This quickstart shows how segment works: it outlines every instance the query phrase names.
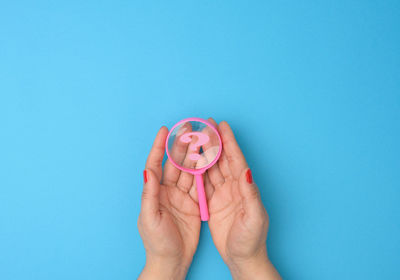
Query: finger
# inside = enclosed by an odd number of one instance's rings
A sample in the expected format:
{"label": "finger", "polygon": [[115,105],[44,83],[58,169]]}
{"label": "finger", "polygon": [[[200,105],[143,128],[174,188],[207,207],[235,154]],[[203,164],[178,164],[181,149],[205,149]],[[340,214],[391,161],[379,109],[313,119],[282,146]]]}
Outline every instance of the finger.
{"label": "finger", "polygon": [[179,178],[180,174],[181,171],[172,164],[169,158],[168,158],[165,163],[164,167],[164,171],[162,180],[163,184],[170,185],[175,185],[178,178]]}
{"label": "finger", "polygon": [[214,127],[215,128],[219,127],[218,126],[217,122],[211,117],[209,119],[208,117],[208,122],[211,123]]}
{"label": "finger", "polygon": [[154,221],[160,215],[159,208],[159,200],[160,186],[159,181],[156,174],[150,169],[145,169],[144,174],[144,185],[142,194],[141,211],[141,215],[143,215],[144,219],[150,221]]}
{"label": "finger", "polygon": [[[193,185],[194,181],[194,176],[191,174],[187,172],[181,172],[178,180],[176,184],[176,186],[186,193],[188,193]],[[189,156],[193,153],[198,153],[200,149],[200,147],[196,147],[196,150],[192,150],[190,147],[198,140],[194,137],[189,144],[186,153],[185,158],[183,161],[182,166],[189,169],[194,169],[196,165],[196,161],[192,160]]]}
{"label": "finger", "polygon": [[204,176],[204,186],[207,200],[210,200],[215,190],[215,189],[210,179],[209,174],[205,173]]}
{"label": "finger", "polygon": [[240,148],[228,123],[224,121],[220,123],[219,127],[221,134],[224,149],[227,161],[232,174],[234,178],[238,178],[242,171],[247,168],[247,164],[243,154]]}
{"label": "finger", "polygon": [[[225,182],[224,177],[219,168],[218,164],[215,164],[207,170],[208,176],[210,183],[214,185],[215,187],[220,186]],[[216,147],[220,149],[221,149],[218,137],[212,129],[208,127],[206,127],[203,132],[210,136],[210,141],[204,145],[204,150],[208,150],[212,146]],[[214,154],[213,150],[211,153],[204,153],[207,158],[208,162],[211,162],[215,157],[218,152],[217,150]],[[217,129],[218,126],[214,119],[210,118],[208,120],[210,124],[214,126]]]}
{"label": "finger", "polygon": [[[187,149],[189,145],[179,140],[179,138],[183,133],[188,132],[192,130],[190,122],[188,122],[179,128],[174,141],[170,150],[169,151],[170,156],[177,164],[181,164],[186,154]],[[163,182],[170,185],[176,185],[180,175],[181,171],[172,164],[171,159],[168,159],[165,164],[164,167]]]}
{"label": "finger", "polygon": [[265,209],[262,203],[258,187],[254,182],[252,174],[250,169],[246,168],[241,172],[239,180],[239,192],[242,197],[243,201],[243,206],[245,210],[245,220],[253,222],[262,222],[267,216]]}
{"label": "finger", "polygon": [[192,188],[194,180],[194,176],[191,174],[187,172],[181,172],[178,180],[176,184],[177,187],[183,191],[183,192],[188,193],[191,188]]}
{"label": "finger", "polygon": [[[224,180],[232,177],[232,175],[226,157],[223,146],[222,149],[223,149],[217,165],[220,172]],[[221,134],[220,130],[215,120],[211,118],[209,118],[210,123],[213,124],[221,136]],[[214,183],[218,184],[218,181],[214,182]],[[217,178],[212,178],[215,179],[219,179]]]}
{"label": "finger", "polygon": [[223,148],[219,161],[218,162],[218,166],[220,170],[222,175],[223,175],[225,181],[229,179],[233,178],[229,165],[228,161],[226,157],[226,154]]}
{"label": "finger", "polygon": [[168,129],[164,126],[162,127],[161,127],[157,134],[150,152],[146,162],[146,169],[151,169],[155,174],[158,179],[159,183],[161,181],[162,175],[162,163],[164,155],[165,147],[165,141],[168,133]]}
{"label": "finger", "polygon": [[194,183],[193,183],[189,190],[188,189],[188,193],[192,200],[196,202],[197,204],[198,202],[198,198],[197,189]]}

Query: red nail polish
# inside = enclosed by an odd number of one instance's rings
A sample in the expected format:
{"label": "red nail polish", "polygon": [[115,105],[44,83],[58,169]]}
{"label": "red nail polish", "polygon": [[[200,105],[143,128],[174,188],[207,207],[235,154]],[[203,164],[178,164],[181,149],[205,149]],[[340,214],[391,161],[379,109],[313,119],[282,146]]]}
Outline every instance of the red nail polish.
{"label": "red nail polish", "polygon": [[248,169],[246,173],[246,179],[249,184],[252,184],[253,183],[253,179],[252,174],[250,169]]}
{"label": "red nail polish", "polygon": [[147,176],[147,170],[145,170],[144,169],[143,174],[144,183],[147,183],[147,179],[148,181]]}

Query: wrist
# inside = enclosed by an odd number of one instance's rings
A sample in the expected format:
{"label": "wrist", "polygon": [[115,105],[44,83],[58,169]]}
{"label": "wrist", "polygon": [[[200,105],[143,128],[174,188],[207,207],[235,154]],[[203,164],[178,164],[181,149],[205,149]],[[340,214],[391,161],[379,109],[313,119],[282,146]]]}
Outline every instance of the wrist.
{"label": "wrist", "polygon": [[270,261],[266,252],[263,250],[256,255],[250,258],[242,259],[236,259],[231,261],[228,265],[231,273],[234,280],[251,279],[256,280],[260,279],[265,280],[276,280],[281,279],[280,275],[276,270],[273,265]]}
{"label": "wrist", "polygon": [[179,259],[164,258],[156,257],[147,257],[145,266],[139,278],[139,279],[143,280],[150,279],[168,280],[172,279],[176,280],[185,279],[188,270],[190,265],[191,261],[187,261]]}

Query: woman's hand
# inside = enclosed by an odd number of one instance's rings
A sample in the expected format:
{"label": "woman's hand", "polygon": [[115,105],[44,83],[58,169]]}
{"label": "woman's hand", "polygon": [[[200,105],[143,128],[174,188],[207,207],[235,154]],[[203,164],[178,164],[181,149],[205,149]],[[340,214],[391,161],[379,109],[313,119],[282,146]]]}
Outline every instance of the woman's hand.
{"label": "woman's hand", "polygon": [[138,221],[138,226],[146,251],[146,265],[138,279],[184,279],[190,265],[198,244],[201,223],[199,215],[196,192],[193,187],[193,176],[187,173],[181,172],[168,161],[166,162],[163,172],[162,164],[165,148],[165,143],[168,132],[167,127],[162,127],[157,135],[147,160],[144,174],[144,185],[142,199],[141,212]]}
{"label": "woman's hand", "polygon": [[210,217],[209,226],[215,245],[223,259],[230,269],[234,279],[281,279],[278,273],[270,262],[267,255],[266,242],[268,227],[268,216],[260,198],[257,186],[253,181],[252,174],[229,126],[226,122],[222,122],[218,127],[214,120],[209,120],[219,130],[223,143],[223,150],[219,162],[207,171],[206,184],[207,195],[209,199],[208,204]]}

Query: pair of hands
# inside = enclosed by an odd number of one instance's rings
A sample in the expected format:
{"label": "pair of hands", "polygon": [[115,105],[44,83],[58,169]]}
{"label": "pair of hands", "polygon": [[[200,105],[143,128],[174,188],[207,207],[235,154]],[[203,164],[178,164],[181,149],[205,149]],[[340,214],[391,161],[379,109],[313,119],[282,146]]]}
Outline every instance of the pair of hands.
{"label": "pair of hands", "polygon": [[[260,198],[257,186],[253,182],[251,172],[230,128],[226,122],[222,122],[218,125],[212,118],[208,121],[217,128],[221,136],[223,144],[223,150],[219,161],[204,174],[204,182],[210,217],[208,223],[215,246],[228,266],[234,279],[281,279],[278,273],[270,262],[267,255],[266,242],[268,227],[268,216]],[[147,160],[144,175],[145,184],[143,189],[141,210],[137,225],[146,250],[146,264],[138,279],[184,279],[191,263],[198,244],[201,224],[198,203],[197,193],[193,175],[181,171],[173,166],[169,160],[165,163],[163,171],[162,164],[165,148],[165,142],[168,132],[167,127],[162,127],[155,138],[154,143]]]}

